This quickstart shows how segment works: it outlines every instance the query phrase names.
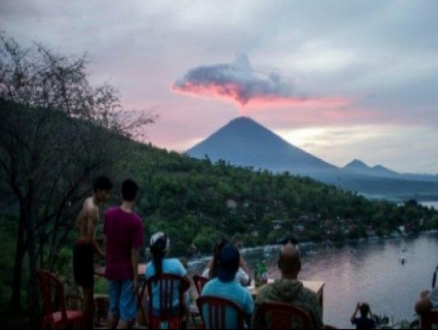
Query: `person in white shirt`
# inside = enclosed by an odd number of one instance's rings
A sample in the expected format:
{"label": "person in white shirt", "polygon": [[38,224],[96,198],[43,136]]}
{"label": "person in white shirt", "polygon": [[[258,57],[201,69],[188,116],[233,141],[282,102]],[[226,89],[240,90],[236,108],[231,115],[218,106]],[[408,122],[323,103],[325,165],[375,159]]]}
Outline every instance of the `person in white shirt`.
{"label": "person in white shirt", "polygon": [[[226,239],[222,239],[215,244],[213,251],[213,257],[207,265],[205,270],[203,271],[202,276],[211,279],[217,277],[218,268],[219,264],[218,261],[218,256],[223,247],[229,243]],[[239,268],[235,276],[235,281],[239,282],[243,286],[248,286],[251,282],[251,278],[249,274],[249,270],[245,262],[241,256],[240,261]]]}

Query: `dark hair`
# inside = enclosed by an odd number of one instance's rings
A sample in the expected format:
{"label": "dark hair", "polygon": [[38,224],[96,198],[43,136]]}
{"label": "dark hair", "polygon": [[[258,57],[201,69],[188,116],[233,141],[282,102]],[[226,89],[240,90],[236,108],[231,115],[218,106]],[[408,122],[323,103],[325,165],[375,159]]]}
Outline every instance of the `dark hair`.
{"label": "dark hair", "polygon": [[166,250],[167,236],[165,235],[156,240],[150,247],[150,248],[152,255],[153,263],[155,267],[155,274],[159,275],[163,273],[162,266],[164,257],[167,251]]}
{"label": "dark hair", "polygon": [[112,190],[113,188],[113,184],[110,179],[106,176],[98,176],[94,182],[93,189],[95,193],[98,190]]}
{"label": "dark hair", "polygon": [[228,244],[228,240],[224,239],[219,240],[221,241],[216,242],[216,243],[213,250],[213,259],[211,267],[209,271],[209,278],[211,279],[217,277],[218,270],[219,264],[219,254],[224,247]]}
{"label": "dark hair", "polygon": [[132,201],[136,198],[139,188],[137,184],[131,179],[126,179],[122,184],[121,191],[123,200],[131,202]]}
{"label": "dark hair", "polygon": [[285,245],[289,243],[293,244],[294,245],[298,245],[298,240],[293,236],[289,236],[287,237],[282,239],[280,242],[281,245]]}
{"label": "dark hair", "polygon": [[364,303],[362,304],[361,304],[360,308],[360,312],[362,317],[367,317],[368,313],[370,312],[370,308],[368,304]]}

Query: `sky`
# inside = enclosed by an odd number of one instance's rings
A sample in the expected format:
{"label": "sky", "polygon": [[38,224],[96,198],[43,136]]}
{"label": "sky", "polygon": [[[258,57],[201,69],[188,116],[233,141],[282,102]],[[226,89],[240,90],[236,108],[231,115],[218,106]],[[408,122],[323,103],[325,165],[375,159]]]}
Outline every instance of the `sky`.
{"label": "sky", "polygon": [[438,0],[370,0],[364,1],[268,0],[125,0],[119,3],[100,0],[61,1],[57,0],[0,0],[0,30],[24,46],[39,42],[64,55],[80,56],[86,53],[90,62],[88,68],[90,82],[97,85],[107,82],[118,89],[124,108],[128,110],[154,110],[159,117],[157,123],[147,127],[147,141],[159,147],[182,152],[195,145],[238,116],[248,116],[273,131],[292,144],[334,165],[342,167],[354,159],[359,159],[371,166],[379,164],[400,172],[438,174]]}

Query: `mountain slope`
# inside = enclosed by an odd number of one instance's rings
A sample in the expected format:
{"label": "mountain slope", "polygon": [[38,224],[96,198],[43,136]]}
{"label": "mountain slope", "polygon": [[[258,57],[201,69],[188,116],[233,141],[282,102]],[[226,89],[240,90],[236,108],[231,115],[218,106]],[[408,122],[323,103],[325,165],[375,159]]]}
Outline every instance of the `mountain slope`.
{"label": "mountain slope", "polygon": [[268,169],[276,172],[281,171],[289,171],[299,174],[306,174],[336,171],[336,167],[290,144],[277,135],[267,129],[251,119],[246,117],[241,117],[231,121],[230,123],[220,129],[205,140],[187,151],[188,156],[200,159],[205,158],[206,154],[214,162],[220,159],[226,160],[234,165],[247,166],[252,166],[258,168]]}

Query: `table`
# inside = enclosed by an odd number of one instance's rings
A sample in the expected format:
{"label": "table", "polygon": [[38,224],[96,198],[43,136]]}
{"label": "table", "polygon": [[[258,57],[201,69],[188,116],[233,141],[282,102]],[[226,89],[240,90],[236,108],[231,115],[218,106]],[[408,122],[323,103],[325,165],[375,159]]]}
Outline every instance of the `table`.
{"label": "table", "polygon": [[[137,296],[137,306],[141,313],[144,320],[147,320],[147,314],[144,306],[142,302],[142,299],[144,295],[146,287],[145,282],[146,284],[146,279],[145,275],[146,269],[146,264],[138,264],[137,272],[138,276],[138,281],[139,283],[143,282],[141,286],[141,289]],[[94,274],[97,276],[101,277],[105,277],[105,273],[106,267],[102,265],[96,265],[94,269]]]}
{"label": "table", "polygon": [[[323,300],[324,296],[323,294],[325,283],[324,281],[299,281],[304,284],[302,285],[306,288],[307,288],[316,293],[319,302],[321,307],[321,313],[323,313]],[[248,288],[250,291],[254,299],[256,298],[261,287],[255,287],[255,285],[254,280],[253,280]],[[268,279],[268,284],[273,283],[275,279]]]}

